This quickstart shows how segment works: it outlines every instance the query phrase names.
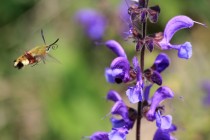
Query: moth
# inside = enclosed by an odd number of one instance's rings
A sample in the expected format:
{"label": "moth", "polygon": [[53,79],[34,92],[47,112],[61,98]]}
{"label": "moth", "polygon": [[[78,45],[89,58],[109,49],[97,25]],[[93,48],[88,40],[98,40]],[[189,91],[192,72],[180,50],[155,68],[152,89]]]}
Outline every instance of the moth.
{"label": "moth", "polygon": [[49,53],[51,49],[55,49],[59,46],[56,44],[59,40],[59,38],[55,40],[52,44],[48,45],[46,45],[45,38],[43,32],[43,30],[41,30],[41,35],[44,42],[44,44],[43,45],[39,45],[30,50],[25,52],[24,54],[20,56],[15,60],[14,61],[14,67],[20,69],[21,69],[25,66],[29,65],[34,66],[40,62],[41,61],[43,61],[45,64],[45,60],[47,55],[51,57],[52,57]]}

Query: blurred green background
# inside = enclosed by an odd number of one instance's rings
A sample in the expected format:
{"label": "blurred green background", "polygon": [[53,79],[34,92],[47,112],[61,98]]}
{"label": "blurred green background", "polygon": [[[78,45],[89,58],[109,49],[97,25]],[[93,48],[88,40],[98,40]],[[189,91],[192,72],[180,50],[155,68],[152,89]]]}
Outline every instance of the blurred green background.
{"label": "blurred green background", "polygon": [[[112,105],[104,99],[109,89],[115,89],[124,96],[125,95],[126,85],[113,85],[106,83],[104,76],[104,68],[107,67],[115,56],[112,52],[103,46],[95,46],[93,42],[88,38],[80,26],[75,23],[74,15],[79,9],[86,8],[93,8],[103,13],[108,19],[108,28],[105,34],[105,40],[114,39],[120,42],[128,53],[129,60],[135,55],[134,48],[135,45],[122,39],[115,27],[122,22],[117,14],[120,0],[108,0],[104,1],[94,0],[79,1],[73,0],[32,0],[28,1],[24,0],[1,0],[0,11],[0,140],[80,140],[84,136],[88,136],[97,131],[110,131],[111,126],[109,122],[109,117],[104,118],[109,112]],[[189,60],[178,59],[176,51],[165,52],[171,56],[171,65],[163,74],[164,81],[163,85],[171,87],[175,94],[175,99],[164,102],[168,113],[173,114],[173,121],[178,127],[178,131],[174,134],[178,139],[205,140],[210,139],[210,107],[203,106],[202,100],[205,95],[200,87],[203,80],[210,80],[210,46],[209,48],[210,33],[209,29],[196,24],[191,30],[186,29],[177,33],[172,42],[181,43],[189,40],[193,45],[193,57]],[[161,0],[155,1],[151,0],[150,5],[159,4],[161,8],[161,13],[159,21],[155,27],[151,24],[148,25],[148,32],[151,33],[159,31],[163,31],[165,25],[169,19],[176,15],[184,14],[190,17],[194,20],[204,23],[208,26],[210,21],[210,2],[206,0],[192,0],[188,1],[178,0]],[[62,64],[57,63],[50,59],[47,60],[46,64],[41,63],[33,67],[29,66],[19,71],[13,67],[13,61],[21,54],[37,45],[43,44],[40,33],[41,28],[44,30],[46,42],[49,44],[59,38],[58,49],[50,53],[59,60]],[[156,128],[154,123],[148,122],[143,119],[142,130],[142,139],[147,140],[151,140]],[[156,56],[160,51],[156,50],[151,54],[146,52],[146,67],[151,66]],[[128,140],[133,139],[135,132],[134,128],[128,136]],[[153,92],[158,87],[153,87]],[[127,102],[129,106],[136,107],[132,105]]]}

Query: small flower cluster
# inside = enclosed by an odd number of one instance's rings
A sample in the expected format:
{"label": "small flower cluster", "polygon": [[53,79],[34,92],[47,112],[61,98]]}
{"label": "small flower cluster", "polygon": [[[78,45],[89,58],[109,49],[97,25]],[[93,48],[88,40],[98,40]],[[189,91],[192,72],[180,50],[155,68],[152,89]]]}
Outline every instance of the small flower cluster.
{"label": "small flower cluster", "polygon": [[[176,131],[177,127],[172,122],[172,115],[164,115],[165,107],[159,103],[167,99],[171,99],[175,96],[170,88],[162,85],[163,81],[161,74],[170,64],[170,60],[166,53],[159,53],[150,68],[144,69],[144,55],[145,47],[149,52],[153,52],[154,48],[156,47],[161,50],[178,50],[178,57],[184,59],[189,59],[192,55],[192,46],[190,42],[186,42],[182,44],[171,44],[170,42],[175,33],[180,30],[186,28],[191,28],[196,23],[203,25],[203,24],[195,21],[185,15],[176,16],[169,20],[163,33],[161,32],[148,35],[146,33],[146,22],[157,23],[160,12],[160,8],[159,5],[148,7],[148,0],[140,0],[138,1],[134,0],[127,9],[128,25],[128,34],[129,38],[132,38],[135,44],[135,50],[136,52],[140,51],[140,62],[137,56],[133,56],[131,64],[121,44],[114,40],[109,40],[104,43],[106,47],[113,51],[116,55],[109,67],[105,68],[105,77],[108,82],[114,84],[114,83],[118,84],[125,83],[129,85],[125,92],[131,104],[140,104],[138,110],[128,107],[117,92],[113,90],[110,90],[107,95],[107,100],[113,101],[114,105],[111,110],[111,116],[110,120],[112,124],[112,128],[110,132],[97,132],[89,136],[90,140],[125,140],[126,136],[133,127],[137,119],[137,134],[138,132],[138,122],[143,116],[149,121],[156,121],[157,130],[154,136],[153,140],[174,140],[175,138],[171,136],[172,131]],[[86,31],[92,30],[93,26],[100,27],[105,26],[97,21],[101,18],[94,17],[94,23],[92,18],[84,18],[83,22]],[[150,89],[155,83],[158,87],[154,94],[150,96]],[[120,115],[120,119],[116,117]],[[100,24],[100,26],[95,24],[95,23]]]}

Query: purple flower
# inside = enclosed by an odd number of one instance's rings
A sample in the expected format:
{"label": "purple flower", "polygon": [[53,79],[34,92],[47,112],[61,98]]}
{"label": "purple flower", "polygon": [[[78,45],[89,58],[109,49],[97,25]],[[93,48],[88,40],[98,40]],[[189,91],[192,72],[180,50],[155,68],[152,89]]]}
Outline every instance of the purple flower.
{"label": "purple flower", "polygon": [[152,121],[156,119],[156,115],[155,117],[156,110],[158,106],[160,103],[161,102],[168,98],[172,98],[174,97],[174,93],[171,90],[171,89],[165,86],[161,86],[163,87],[159,87],[154,94],[151,100],[151,105],[149,110],[146,115],[147,120]]}
{"label": "purple flower", "polygon": [[[135,110],[130,111],[132,109],[130,108],[129,108],[125,105],[123,101],[116,101],[114,105],[111,110],[111,114],[113,115],[111,119],[110,119],[112,123],[113,128],[116,128],[123,127],[127,128],[127,130],[131,129],[133,126],[136,118],[135,117],[136,113],[137,115],[136,111]],[[123,117],[119,119],[118,119],[114,117],[116,115]],[[134,113],[134,118],[132,117],[133,115]],[[136,112],[132,112],[134,111],[135,111]]]}
{"label": "purple flower", "polygon": [[178,57],[186,59],[189,59],[192,55],[192,46],[190,42],[186,42],[182,44],[176,45],[171,44],[170,41],[175,33],[180,30],[186,28],[191,28],[194,24],[195,23],[201,24],[201,25],[205,26],[204,24],[194,21],[188,17],[183,15],[179,16],[176,16],[169,20],[165,28],[164,33],[163,39],[159,42],[158,41],[158,45],[162,50],[166,50],[173,49],[178,50]]}
{"label": "purple flower", "polygon": [[92,9],[85,9],[78,11],[76,14],[76,19],[83,27],[88,36],[93,40],[100,40],[102,39],[106,28],[106,24],[107,22],[105,17],[99,12]]}
{"label": "purple flower", "polygon": [[130,65],[128,60],[126,59],[128,58],[122,57],[119,57],[115,58],[112,62],[110,66],[110,68],[106,68],[105,73],[106,80],[110,83],[115,83],[115,82],[119,84],[120,83],[129,81],[129,73]]}
{"label": "purple flower", "polygon": [[112,83],[119,83],[117,84],[124,82],[128,82],[130,78],[129,75],[130,65],[125,52],[121,45],[116,41],[114,40],[109,40],[105,42],[105,45],[115,53],[118,57],[113,60],[110,66],[110,68],[106,68],[105,71],[105,75],[107,82]]}
{"label": "purple flower", "polygon": [[113,116],[116,114],[113,114],[113,115],[110,119],[110,120],[112,123],[112,127],[115,128],[127,128],[127,130],[128,130],[132,129],[136,119],[137,115],[137,111],[135,109],[127,107],[126,113],[121,114],[123,115],[119,114],[119,116],[123,117],[121,118],[116,118]]}
{"label": "purple flower", "polygon": [[160,111],[156,111],[155,115],[156,119],[156,124],[158,128],[163,129],[169,129],[171,127],[172,123],[172,116],[170,115],[162,116]]}
{"label": "purple flower", "polygon": [[142,95],[143,97],[142,93],[143,95],[143,83],[141,71],[138,61],[137,57],[134,57],[133,60],[134,70],[136,73],[136,75],[137,81],[135,86],[129,87],[128,88],[126,92],[126,94],[128,97],[130,102],[132,103],[136,103],[143,100]]}
{"label": "purple flower", "polygon": [[170,128],[168,129],[157,129],[157,131],[155,133],[153,140],[177,140],[169,134],[171,133],[172,133],[172,132],[177,130],[177,127],[176,126],[172,124]]}
{"label": "purple flower", "polygon": [[[136,119],[137,114],[136,110],[133,109],[126,106],[119,94],[116,91],[110,90],[107,95],[107,99],[112,101],[115,102],[115,103],[111,110],[112,118],[111,116],[110,120],[112,124],[112,130],[109,134],[109,139],[112,140],[124,140],[130,129],[133,128],[134,123]],[[121,116],[121,118],[117,117],[118,118],[114,117],[117,115],[117,116]]]}
{"label": "purple flower", "polygon": [[[126,106],[119,94],[115,91],[114,90],[110,90],[107,95],[107,99],[112,101],[115,102],[115,103],[111,110],[111,114],[113,115],[110,120],[111,120],[113,127],[113,128],[126,127],[128,130],[132,128],[136,118],[135,119],[136,114],[137,114],[135,110]],[[113,116],[118,115],[122,117],[121,119],[117,119]]]}

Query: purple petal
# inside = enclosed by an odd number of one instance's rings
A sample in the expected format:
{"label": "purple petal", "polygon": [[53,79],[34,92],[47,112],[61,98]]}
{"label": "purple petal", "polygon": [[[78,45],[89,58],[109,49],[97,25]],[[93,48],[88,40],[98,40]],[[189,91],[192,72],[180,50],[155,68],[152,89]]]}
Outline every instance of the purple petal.
{"label": "purple petal", "polygon": [[134,66],[134,70],[137,74],[137,83],[138,81],[141,86],[143,83],[142,76],[141,69],[139,65],[139,63],[137,57],[134,57],[132,60]]}
{"label": "purple petal", "polygon": [[186,59],[189,59],[192,55],[192,46],[190,42],[185,42],[184,44],[180,45],[180,47],[178,51],[178,57]]}
{"label": "purple petal", "polygon": [[153,140],[177,140],[175,138],[170,135],[170,133],[177,130],[176,126],[172,124],[171,127],[171,128],[165,130],[161,129],[157,129],[157,130],[154,136]]}
{"label": "purple petal", "polygon": [[136,57],[134,57],[132,61],[134,66],[134,70],[137,74],[136,73],[137,82],[135,86],[131,87],[130,86],[126,92],[126,96],[127,95],[131,103],[136,103],[140,101],[142,101],[142,96],[143,90],[142,92],[143,87],[143,83],[141,70],[139,65],[138,58]]}
{"label": "purple petal", "polygon": [[204,24],[194,21],[188,17],[183,15],[181,16],[177,16],[171,19],[167,24],[164,31],[164,35],[163,39],[159,42],[158,43],[162,50],[175,49],[179,50],[178,51],[178,55],[180,58],[189,59],[192,55],[192,47],[190,43],[188,42],[185,43],[181,45],[174,45],[170,44],[170,41],[174,34],[178,31],[185,28],[190,28],[195,24],[193,23],[197,23],[201,25],[205,26]]}
{"label": "purple petal", "polygon": [[133,87],[129,87],[126,92],[126,94],[128,97],[130,102],[133,103],[139,103],[137,102],[142,101],[142,91],[143,93],[141,86],[135,86]]}
{"label": "purple petal", "polygon": [[161,84],[162,86],[162,78],[159,72],[155,71],[154,71],[151,76],[151,78],[152,82],[153,82],[160,86]]}
{"label": "purple petal", "polygon": [[176,16],[174,17],[170,20],[168,22],[165,28],[164,33],[164,39],[166,43],[169,43],[174,34],[178,31],[185,28],[190,28],[194,25],[194,21],[190,18],[186,16],[180,15],[182,16]]}
{"label": "purple petal", "polygon": [[172,124],[172,116],[170,115],[165,115],[167,116],[162,116],[161,119],[161,124],[160,128],[163,129],[169,129]]}
{"label": "purple petal", "polygon": [[136,2],[138,5],[139,1],[140,0],[131,0],[132,2]]}
{"label": "purple petal", "polygon": [[166,54],[162,53],[160,53],[156,58],[154,63],[152,67],[153,67],[154,70],[160,73],[168,67],[170,63],[170,59],[169,58]]}
{"label": "purple petal", "polygon": [[172,98],[174,97],[174,93],[172,92],[170,88],[164,86],[159,88],[158,88],[154,94],[152,98],[150,109],[147,113],[147,115],[146,115],[148,120],[151,121],[155,120],[156,116],[155,118],[155,113],[156,109],[160,103],[161,102],[166,99],[168,98]]}
{"label": "purple petal", "polygon": [[127,70],[128,72],[130,68],[129,61],[124,57],[118,57],[116,58],[112,61],[112,62],[110,66],[111,69],[117,69],[115,68],[122,69],[127,72]]}
{"label": "purple petal", "polygon": [[105,77],[107,82],[111,83],[115,83],[115,77],[113,76],[114,74],[113,75],[113,70],[109,68],[106,68],[105,71]]}
{"label": "purple petal", "polygon": [[91,135],[93,136],[90,136],[90,140],[109,140],[108,133],[106,132],[95,132],[95,133]]}
{"label": "purple petal", "polygon": [[151,85],[145,86],[144,93],[144,100],[148,101],[149,100],[149,96],[150,90],[153,84],[149,84]]}
{"label": "purple petal", "polygon": [[175,138],[171,136],[169,132],[159,129],[158,129],[155,134],[153,140],[177,140]]}
{"label": "purple petal", "polygon": [[156,115],[156,124],[158,128],[163,129],[169,129],[171,127],[172,123],[172,116],[171,115],[161,116],[162,115],[158,112],[157,111],[155,117]]}
{"label": "purple petal", "polygon": [[169,133],[164,131],[165,130],[158,129],[157,130],[154,136],[153,140],[172,140],[170,138],[170,134]]}
{"label": "purple petal", "polygon": [[166,130],[169,132],[173,132],[177,130],[177,128],[173,123],[170,128]]}
{"label": "purple petal", "polygon": [[119,94],[115,91],[114,90],[110,90],[107,95],[107,100],[110,100],[116,102],[122,100],[122,99]]}
{"label": "purple petal", "polygon": [[125,121],[124,119],[120,119],[112,118],[110,119],[112,123],[112,128],[122,128],[123,127],[127,129],[128,130],[130,130],[133,126],[135,121]]}
{"label": "purple petal", "polygon": [[[135,55],[135,57],[133,57],[132,61],[134,68],[135,69],[140,66],[139,65],[138,59]],[[135,71],[136,71],[137,70],[135,70]]]}
{"label": "purple petal", "polygon": [[124,103],[123,101],[117,101],[114,105],[111,110],[111,113],[114,115],[118,115],[122,116],[122,117],[125,121],[129,120],[128,115],[128,111],[127,107]]}
{"label": "purple petal", "polygon": [[126,140],[126,135],[128,134],[128,130],[125,128],[116,128],[118,129],[113,129],[109,134],[109,140]]}
{"label": "purple petal", "polygon": [[117,41],[113,40],[108,40],[110,41],[106,41],[105,45],[110,49],[119,57],[123,57],[127,58],[127,56],[123,48],[122,47]]}
{"label": "purple petal", "polygon": [[118,57],[114,59],[111,64],[110,67],[112,70],[117,69],[122,69],[122,70],[124,74],[124,76],[122,80],[124,81],[122,82],[127,82],[129,79],[129,75],[130,65],[128,60],[124,57]]}
{"label": "purple petal", "polygon": [[125,78],[126,73],[121,69],[112,69],[114,70],[107,68],[106,67],[105,74],[105,75],[107,82],[111,83],[115,83],[115,82],[119,84],[120,83],[122,83],[124,78]]}
{"label": "purple petal", "polygon": [[123,127],[127,124],[126,123],[123,119],[117,119],[113,117],[110,119],[110,120],[112,124],[113,129],[114,128],[118,128]]}
{"label": "purple petal", "polygon": [[81,23],[81,24],[90,38],[94,40],[99,40],[103,37],[106,27],[106,20],[104,16],[99,12],[92,9],[85,9],[78,11],[76,14],[76,20]]}

